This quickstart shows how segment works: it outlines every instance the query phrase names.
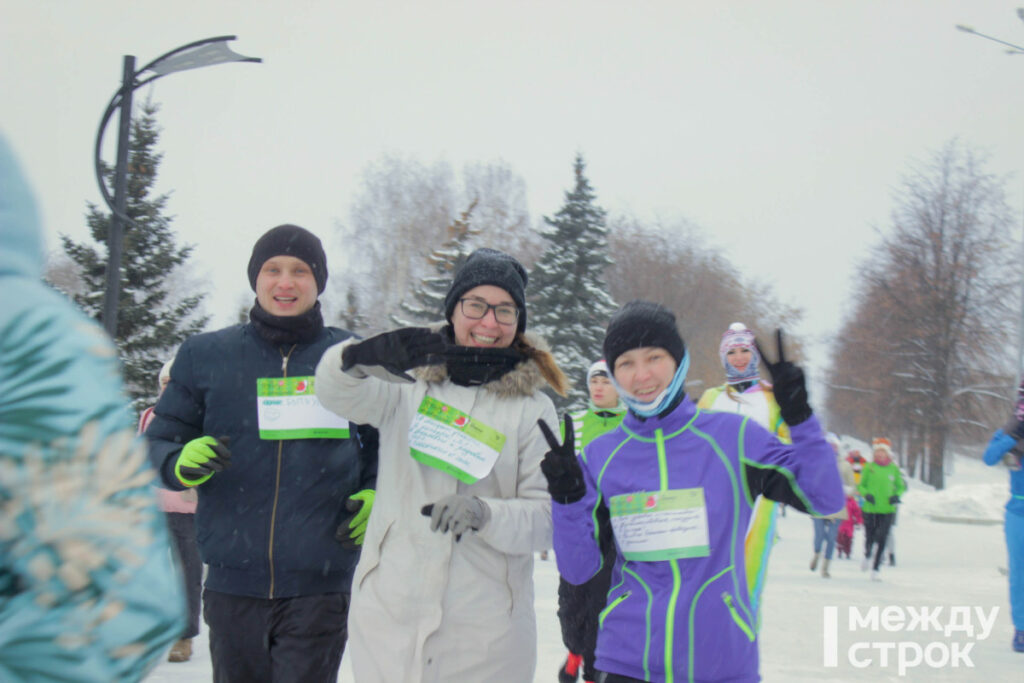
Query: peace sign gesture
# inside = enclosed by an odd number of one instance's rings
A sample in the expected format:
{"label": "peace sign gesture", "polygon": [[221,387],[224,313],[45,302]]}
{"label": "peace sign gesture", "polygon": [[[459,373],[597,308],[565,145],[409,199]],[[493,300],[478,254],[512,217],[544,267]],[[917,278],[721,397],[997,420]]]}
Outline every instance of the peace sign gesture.
{"label": "peace sign gesture", "polygon": [[564,441],[560,443],[544,420],[539,418],[538,424],[550,449],[545,455],[540,468],[547,479],[549,493],[555,502],[565,504],[576,502],[582,498],[586,492],[586,486],[574,447],[574,430],[571,418],[567,413],[564,417]]}
{"label": "peace sign gesture", "polygon": [[804,374],[801,368],[786,360],[783,342],[783,333],[781,329],[776,329],[776,338],[778,357],[773,363],[755,339],[755,346],[771,376],[774,389],[774,395],[784,422],[791,427],[806,421],[811,415],[812,411],[808,403]]}

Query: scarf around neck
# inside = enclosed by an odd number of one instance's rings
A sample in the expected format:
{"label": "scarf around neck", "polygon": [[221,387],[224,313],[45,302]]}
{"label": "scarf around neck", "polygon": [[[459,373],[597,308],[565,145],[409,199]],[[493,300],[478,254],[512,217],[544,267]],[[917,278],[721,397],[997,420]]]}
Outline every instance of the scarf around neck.
{"label": "scarf around neck", "polygon": [[613,377],[611,379],[621,399],[635,415],[644,419],[665,414],[671,411],[680,402],[683,395],[683,388],[690,364],[689,350],[686,350],[670,383],[656,398],[649,402],[642,402],[624,390]]}
{"label": "scarf around neck", "polygon": [[276,316],[266,311],[257,301],[250,311],[250,321],[261,337],[273,344],[290,344],[308,342],[316,338],[324,327],[319,300],[307,311],[295,316]]}
{"label": "scarf around neck", "polygon": [[528,358],[525,354],[511,347],[497,348],[483,348],[463,346],[455,344],[452,327],[448,326],[443,331],[448,342],[452,344],[445,352],[447,373],[452,382],[461,386],[478,386],[499,379],[514,370],[516,366]]}

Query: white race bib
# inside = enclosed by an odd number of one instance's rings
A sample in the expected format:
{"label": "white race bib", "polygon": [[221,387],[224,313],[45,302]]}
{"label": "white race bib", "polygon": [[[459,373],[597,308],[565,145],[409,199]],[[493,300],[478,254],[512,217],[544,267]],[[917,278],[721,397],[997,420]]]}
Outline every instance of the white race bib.
{"label": "white race bib", "polygon": [[609,512],[615,537],[625,559],[635,561],[658,561],[681,558],[704,557],[710,555],[708,522],[703,488],[696,488],[614,495],[609,502]]}
{"label": "white race bib", "polygon": [[258,423],[260,439],[268,440],[305,439],[320,438],[347,439],[350,435],[350,426],[348,420],[324,408],[316,396],[314,388],[314,376],[280,378],[257,378]]}
{"label": "white race bib", "polygon": [[490,472],[498,458],[506,440],[505,435],[440,400],[426,396],[420,406],[410,426],[408,436],[411,456],[419,462],[447,473],[461,481],[471,484],[486,476]]}

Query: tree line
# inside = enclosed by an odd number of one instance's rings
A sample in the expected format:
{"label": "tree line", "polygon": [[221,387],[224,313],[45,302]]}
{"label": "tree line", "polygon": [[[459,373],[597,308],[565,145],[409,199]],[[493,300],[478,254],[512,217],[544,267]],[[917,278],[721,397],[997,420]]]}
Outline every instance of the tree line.
{"label": "tree line", "polygon": [[[404,324],[427,324],[441,320],[443,298],[455,270],[475,247],[488,246],[514,254],[528,269],[529,329],[545,338],[574,384],[568,400],[553,396],[560,410],[586,405],[584,378],[588,365],[600,356],[604,327],[617,306],[636,298],[653,300],[675,310],[692,359],[686,389],[693,397],[724,380],[717,344],[728,324],[740,320],[763,338],[779,326],[791,330],[801,320],[802,309],[778,299],[771,285],[739,271],[699,228],[683,218],[652,221],[604,211],[579,153],[573,160],[561,207],[535,222],[527,206],[525,181],[503,161],[467,164],[458,174],[446,163],[426,164],[392,154],[367,166],[346,218],[331,228],[359,259],[332,265],[332,277],[324,299],[326,320],[365,336]],[[909,175],[896,199],[892,220],[859,268],[847,316],[833,343],[827,395],[819,402],[830,429],[865,439],[890,434],[910,471],[941,488],[944,459],[952,444],[980,442],[1003,417],[1015,369],[1008,348],[1018,308],[1021,271],[1002,179],[984,172],[984,159],[954,141]],[[157,370],[182,340],[206,327],[201,294],[181,297],[174,278],[186,278],[193,245],[179,245],[165,210],[168,195],[152,195],[159,166],[157,106],[147,101],[133,121],[130,152],[130,171],[127,212],[133,223],[126,231],[117,342],[124,363],[127,388],[140,409],[155,399]],[[101,313],[108,214],[89,204],[87,217],[92,243],[62,238],[63,256],[52,261],[48,279],[94,318]]]}

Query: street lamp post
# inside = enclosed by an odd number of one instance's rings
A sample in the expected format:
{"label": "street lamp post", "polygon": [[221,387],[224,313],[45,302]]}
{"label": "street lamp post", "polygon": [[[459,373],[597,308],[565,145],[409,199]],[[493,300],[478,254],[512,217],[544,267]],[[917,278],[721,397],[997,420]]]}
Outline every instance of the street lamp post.
{"label": "street lamp post", "polygon": [[[1024,378],[1024,279],[1022,279],[1021,308],[1018,321],[1018,335],[1016,389]],[[958,30],[975,35],[1000,44],[1008,48],[1005,52],[1010,55],[1024,54],[1024,47],[981,33],[971,27],[963,25],[955,25]],[[1015,11],[1018,18],[1024,21],[1024,8],[1019,8]],[[1022,254],[1021,263],[1024,263],[1024,234],[1022,234]]]}
{"label": "street lamp post", "polygon": [[[110,101],[100,122],[95,144],[94,163],[97,180],[102,197],[112,213],[107,240],[108,250],[102,318],[105,329],[112,338],[116,337],[123,235],[124,226],[133,222],[126,214],[126,192],[132,101],[134,91],[169,73],[230,62],[261,62],[261,58],[245,57],[234,52],[225,44],[237,36],[221,36],[197,41],[177,48],[155,59],[141,69],[135,71],[135,56],[124,56],[122,84]],[[116,162],[114,174],[114,196],[110,195],[105,181],[101,150],[105,129],[116,110],[120,112]]]}

